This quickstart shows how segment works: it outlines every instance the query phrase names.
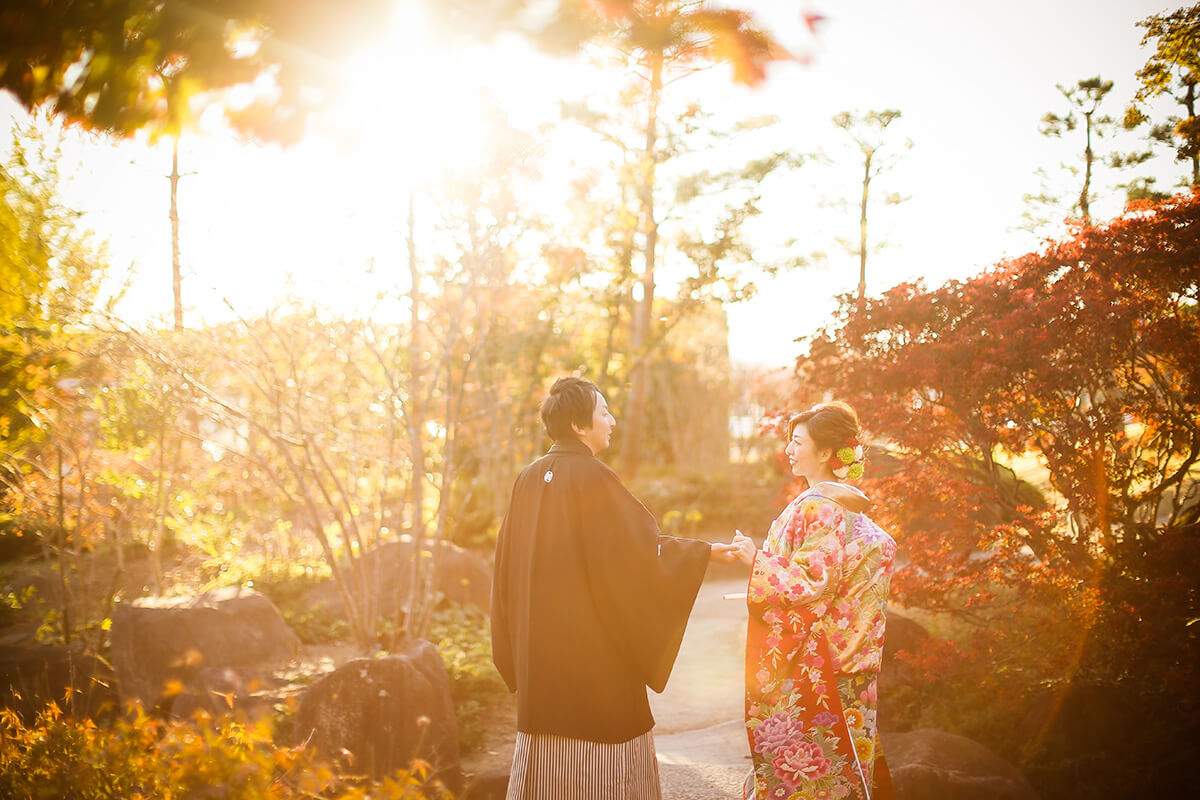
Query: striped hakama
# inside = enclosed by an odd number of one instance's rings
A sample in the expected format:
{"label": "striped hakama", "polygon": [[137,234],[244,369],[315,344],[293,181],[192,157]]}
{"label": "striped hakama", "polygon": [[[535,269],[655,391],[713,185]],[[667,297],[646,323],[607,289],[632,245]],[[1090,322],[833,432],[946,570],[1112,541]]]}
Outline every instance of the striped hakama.
{"label": "striped hakama", "polygon": [[518,731],[506,800],[662,800],[657,760],[651,730],[626,742],[613,744],[587,741],[550,734],[530,734]]}

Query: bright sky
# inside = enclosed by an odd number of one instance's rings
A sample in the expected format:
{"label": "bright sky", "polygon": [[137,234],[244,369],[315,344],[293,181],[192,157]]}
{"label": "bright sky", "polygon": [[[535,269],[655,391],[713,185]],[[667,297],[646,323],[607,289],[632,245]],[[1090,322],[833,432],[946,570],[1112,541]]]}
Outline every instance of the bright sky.
{"label": "bright sky", "polygon": [[[1037,239],[1019,229],[1025,194],[1038,192],[1037,167],[1053,168],[1083,148],[1067,153],[1038,133],[1039,119],[1049,110],[1065,113],[1065,101],[1055,87],[1099,74],[1115,84],[1105,104],[1118,119],[1135,90],[1134,74],[1149,55],[1140,49],[1141,32],[1133,23],[1149,15],[1177,7],[1158,0],[1007,0],[1003,3],[942,0],[852,0],[818,4],[829,17],[812,67],[782,66],[771,74],[768,86],[751,100],[783,116],[799,140],[823,146],[833,155],[838,138],[828,120],[840,110],[896,108],[904,115],[894,126],[899,139],[910,138],[914,146],[894,172],[879,179],[880,187],[912,197],[903,205],[881,208],[875,218],[893,245],[868,260],[868,291],[874,294],[900,282],[922,277],[930,285],[974,274],[1006,256],[1017,256],[1037,248]],[[790,339],[818,328],[835,306],[833,295],[856,288],[858,260],[830,249],[829,268],[789,274],[764,287],[757,301],[730,309],[731,353],[739,359],[787,364],[800,350]],[[812,236],[816,249],[829,248],[830,231],[806,219],[813,195],[828,191],[808,183],[799,171],[786,199],[770,207],[801,236]],[[841,236],[857,236],[857,212],[851,208],[833,223]],[[1160,157],[1165,174],[1158,183],[1171,185],[1183,170]],[[851,170],[842,173],[848,195],[858,190],[858,175]],[[1111,216],[1120,210],[1110,202],[1100,207],[1098,217]],[[776,12],[782,3],[763,1]]]}
{"label": "bright sky", "polygon": [[[831,166],[803,168],[769,185],[754,232],[766,243],[795,237],[802,251],[828,251],[828,264],[759,282],[759,297],[729,310],[731,355],[738,361],[785,365],[799,350],[792,340],[819,327],[834,307],[833,297],[857,284],[857,259],[839,252],[833,237],[857,235],[857,211],[824,207],[821,202],[857,192],[855,154],[843,147],[829,119],[840,110],[900,109],[896,140],[912,139],[914,148],[878,188],[911,196],[909,202],[877,211],[871,229],[892,243],[867,264],[870,293],[918,276],[935,285],[1036,247],[1032,236],[1019,230],[1024,194],[1038,191],[1037,167],[1053,168],[1071,155],[1037,133],[1044,112],[1067,110],[1055,87],[1099,74],[1116,83],[1106,106],[1118,117],[1134,90],[1134,72],[1146,60],[1135,21],[1174,7],[1147,0],[1013,0],[998,4],[955,0],[815,0],[811,5],[827,16],[811,65],[777,65],[761,89],[734,87],[723,68],[687,80],[708,109],[735,117],[774,114],[781,118],[774,141],[807,152],[823,150],[834,160]],[[404,283],[403,226],[408,186],[469,160],[486,134],[478,97],[487,90],[505,106],[512,124],[529,130],[556,117],[559,98],[579,99],[603,80],[579,63],[549,60],[512,37],[447,58],[404,12],[389,45],[353,62],[351,74],[391,77],[392,83],[358,79],[328,120],[295,149],[238,144],[210,120],[182,141],[180,202],[186,317],[190,324],[225,316],[226,301],[241,313],[255,313],[289,291],[338,308],[369,307],[375,294]],[[131,317],[168,319],[172,300],[168,211],[169,146],[72,136],[67,154],[68,202],[85,211],[87,224],[108,242],[115,266],[137,270],[125,307]],[[797,0],[756,0],[783,40],[803,40]],[[1183,173],[1167,156],[1160,158],[1160,188]],[[0,106],[6,118],[20,113],[6,96]],[[1101,203],[1098,217],[1117,212]]]}

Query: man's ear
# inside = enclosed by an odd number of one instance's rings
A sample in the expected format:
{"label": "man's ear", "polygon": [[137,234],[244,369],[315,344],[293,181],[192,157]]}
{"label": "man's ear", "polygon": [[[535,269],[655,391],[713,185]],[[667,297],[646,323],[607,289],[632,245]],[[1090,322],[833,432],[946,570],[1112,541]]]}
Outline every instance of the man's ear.
{"label": "man's ear", "polygon": [[584,434],[584,429],[581,429],[576,423],[572,422],[571,427],[576,436],[582,437]]}

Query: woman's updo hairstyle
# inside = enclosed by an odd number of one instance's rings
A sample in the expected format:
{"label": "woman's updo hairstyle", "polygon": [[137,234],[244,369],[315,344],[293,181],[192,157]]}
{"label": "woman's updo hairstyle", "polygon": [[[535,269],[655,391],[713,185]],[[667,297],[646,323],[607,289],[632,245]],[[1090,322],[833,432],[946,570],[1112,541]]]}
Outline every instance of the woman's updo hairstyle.
{"label": "woman's updo hairstyle", "polygon": [[860,428],[856,413],[847,403],[834,401],[817,405],[792,417],[788,424],[788,436],[790,440],[798,424],[804,424],[810,437],[818,448],[833,451],[828,461],[829,468],[839,480],[857,480],[864,475],[864,450],[859,440]]}
{"label": "woman's updo hairstyle", "polygon": [[854,410],[842,400],[819,404],[793,416],[788,423],[788,439],[792,436],[797,425],[804,424],[811,438],[818,448],[836,450],[848,445],[853,440],[857,440],[860,430],[858,419]]}

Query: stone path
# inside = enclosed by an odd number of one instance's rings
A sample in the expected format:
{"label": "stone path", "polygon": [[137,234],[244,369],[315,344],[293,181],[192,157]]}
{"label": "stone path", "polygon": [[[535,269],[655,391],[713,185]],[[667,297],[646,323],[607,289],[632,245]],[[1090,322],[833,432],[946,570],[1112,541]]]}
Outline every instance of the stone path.
{"label": "stone path", "polygon": [[[664,694],[649,693],[656,722],[655,737],[664,800],[740,800],[742,781],[749,768],[749,749],[742,724],[744,699],[743,668],[747,612],[744,600],[723,600],[724,593],[745,592],[747,577],[709,580],[702,585],[675,665]],[[463,762],[465,771],[484,775],[492,771],[506,772],[512,758],[515,722],[515,702],[511,698],[492,709],[493,717],[484,721],[489,736],[483,747]]]}
{"label": "stone path", "polygon": [[655,740],[659,761],[664,800],[736,800],[741,798],[742,781],[749,769],[749,750],[743,726],[744,662],[746,623],[745,600],[723,600],[723,594],[746,591],[745,578],[705,582],[701,588],[667,689],[660,695],[651,694],[651,705],[656,721]]}

